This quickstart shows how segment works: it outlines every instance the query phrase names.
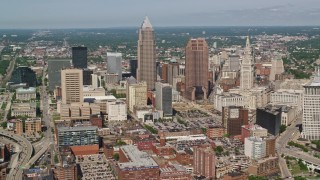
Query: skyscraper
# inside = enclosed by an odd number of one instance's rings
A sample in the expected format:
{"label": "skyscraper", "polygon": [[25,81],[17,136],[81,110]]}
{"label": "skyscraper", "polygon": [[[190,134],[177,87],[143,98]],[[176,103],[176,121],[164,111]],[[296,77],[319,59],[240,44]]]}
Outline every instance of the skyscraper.
{"label": "skyscraper", "polygon": [[48,61],[48,71],[49,89],[50,91],[54,91],[55,87],[61,85],[61,69],[70,68],[71,66],[71,60],[69,59],[51,59],[49,60]]}
{"label": "skyscraper", "polygon": [[243,90],[250,90],[253,86],[253,80],[254,76],[253,71],[254,70],[253,65],[253,60],[252,51],[250,43],[250,40],[249,35],[247,38],[245,50],[243,60],[242,58],[240,73],[241,71],[240,80],[240,89]]}
{"label": "skyscraper", "polygon": [[89,69],[83,69],[83,85],[92,85],[92,77],[91,77],[93,73],[93,70]]}
{"label": "skyscraper", "polygon": [[163,115],[166,116],[172,116],[172,89],[171,85],[162,83],[161,82],[157,82],[155,85],[156,91],[156,108],[163,111]]}
{"label": "skyscraper", "polygon": [[107,56],[107,72],[110,74],[118,74],[118,80],[119,82],[122,78],[122,54],[120,53],[109,53],[108,51]]}
{"label": "skyscraper", "polygon": [[13,84],[18,84],[25,83],[27,86],[32,87],[36,87],[37,83],[36,73],[30,68],[25,66],[20,66],[13,71],[10,81]]}
{"label": "skyscraper", "polygon": [[179,63],[175,61],[172,60],[168,65],[168,67],[167,80],[170,85],[173,85],[173,79],[177,77],[178,77],[179,73]]}
{"label": "skyscraper", "polygon": [[156,76],[156,46],[155,42],[154,31],[152,26],[147,16],[145,18],[139,31],[138,50],[137,48],[138,54],[138,61],[137,78],[138,82],[145,81],[147,84],[148,90],[152,90],[155,88]]}
{"label": "skyscraper", "polygon": [[272,60],[272,65],[270,74],[269,79],[271,81],[277,80],[276,79],[276,75],[277,75],[281,74],[285,72],[284,69],[283,62],[281,56],[279,56],[273,59]]}
{"label": "skyscraper", "polygon": [[83,102],[83,74],[82,70],[78,69],[64,69],[66,70],[61,70],[61,79],[62,103],[65,104],[69,104],[73,102]]}
{"label": "skyscraper", "polygon": [[127,88],[127,103],[129,111],[134,112],[134,108],[137,107],[142,107],[147,106],[147,86],[146,82],[143,81],[138,83],[132,82],[135,81],[130,78],[128,81]]}
{"label": "skyscraper", "polygon": [[209,59],[208,50],[208,45],[204,38],[200,38],[196,39],[190,39],[186,47],[186,51],[185,72],[185,86],[186,90],[185,97],[188,99],[192,100],[196,100],[207,99],[208,87],[208,63]]}
{"label": "skyscraper", "polygon": [[132,77],[137,78],[137,60],[135,59],[131,59],[130,62],[130,68],[131,76],[134,76]]}
{"label": "skyscraper", "polygon": [[72,63],[74,68],[77,68],[82,69],[87,68],[87,47],[72,47]]}
{"label": "skyscraper", "polygon": [[236,106],[229,106],[227,107],[223,107],[222,114],[222,123],[224,128],[226,128],[227,132],[230,136],[234,136],[241,135],[241,129],[242,125],[247,125],[248,123],[248,110],[242,107]]}
{"label": "skyscraper", "polygon": [[302,130],[303,128],[302,135],[303,137],[310,140],[319,140],[320,138],[320,69],[318,66],[316,69],[316,73],[314,79],[309,83],[304,86],[303,107],[303,113]]}

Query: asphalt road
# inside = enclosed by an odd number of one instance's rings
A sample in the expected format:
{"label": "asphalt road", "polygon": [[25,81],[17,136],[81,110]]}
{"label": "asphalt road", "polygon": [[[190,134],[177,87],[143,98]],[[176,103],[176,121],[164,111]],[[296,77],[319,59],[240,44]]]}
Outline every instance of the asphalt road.
{"label": "asphalt road", "polygon": [[6,83],[10,80],[12,73],[13,72],[16,61],[16,56],[12,58],[14,59],[12,60],[11,61],[8,68],[7,69],[7,73],[6,75],[1,81],[2,86],[6,85]]}
{"label": "asphalt road", "polygon": [[294,122],[293,121],[291,125],[287,127],[286,131],[281,134],[277,139],[276,148],[279,158],[279,165],[281,172],[281,177],[284,178],[292,177],[292,175],[288,168],[288,167],[284,158],[281,157],[281,155],[287,153],[289,149],[287,148],[286,147],[289,141],[295,136],[299,133],[300,133],[298,128],[297,125],[297,124],[301,124],[302,120],[303,119],[299,118],[295,121]]}
{"label": "asphalt road", "polygon": [[[43,75],[42,84],[43,84],[40,88],[40,93],[42,108],[42,120],[47,128],[46,132],[44,132],[44,138],[43,138],[41,143],[42,147],[30,160],[27,164],[25,168],[29,168],[47,151],[50,146],[50,145],[54,143],[53,135],[51,129],[51,118],[49,114],[49,106],[48,99],[49,101],[49,96],[46,90],[46,86],[44,86],[44,81],[45,75]],[[45,67],[43,71],[43,74],[45,74],[47,68]]]}
{"label": "asphalt road", "polygon": [[295,157],[299,159],[301,159],[317,165],[320,165],[320,159],[318,158],[316,158],[312,156],[307,153],[300,151],[293,150],[289,149],[286,149],[286,152],[285,150],[284,154]]}
{"label": "asphalt road", "polygon": [[22,151],[20,154],[20,157],[18,162],[19,166],[20,167],[16,167],[11,171],[9,172],[12,173],[7,176],[12,178],[13,179],[21,180],[22,178],[23,168],[28,162],[31,158],[33,150],[32,144],[25,138],[21,136],[2,130],[0,130],[0,134],[2,137],[6,137],[10,139],[14,139],[17,143],[21,145]]}

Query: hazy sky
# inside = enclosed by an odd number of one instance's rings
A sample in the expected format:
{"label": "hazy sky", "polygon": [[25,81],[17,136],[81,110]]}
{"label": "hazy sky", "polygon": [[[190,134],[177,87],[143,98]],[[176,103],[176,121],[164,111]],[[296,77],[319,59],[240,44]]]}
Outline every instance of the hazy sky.
{"label": "hazy sky", "polygon": [[235,26],[242,25],[246,26],[263,25],[320,25],[320,0],[1,0],[0,7],[0,28],[93,28],[116,27],[129,26],[136,27],[140,25],[145,15],[148,15],[151,22],[154,26]]}

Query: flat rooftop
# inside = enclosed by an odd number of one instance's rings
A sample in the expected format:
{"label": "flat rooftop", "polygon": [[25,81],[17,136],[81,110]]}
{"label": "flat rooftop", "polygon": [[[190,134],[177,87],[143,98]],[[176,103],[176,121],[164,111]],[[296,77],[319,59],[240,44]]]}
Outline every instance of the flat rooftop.
{"label": "flat rooftop", "polygon": [[94,88],[91,86],[83,86],[83,91],[85,92],[94,91],[105,92],[105,89],[101,87],[95,88]]}
{"label": "flat rooftop", "polygon": [[19,87],[21,88],[16,89],[16,93],[19,94],[34,93],[36,93],[36,88],[32,87],[26,88]]}
{"label": "flat rooftop", "polygon": [[127,146],[123,146],[120,148],[123,152],[127,158],[130,162],[119,163],[119,168],[122,169],[126,169],[146,167],[154,167],[158,168],[159,167],[157,163],[145,152],[140,151],[136,146],[130,145],[125,145]]}
{"label": "flat rooftop", "polygon": [[100,101],[107,100],[116,100],[116,99],[113,95],[109,95],[107,96],[92,96],[84,97],[84,99],[89,99],[102,100]]}
{"label": "flat rooftop", "polygon": [[34,102],[30,103],[13,103],[11,107],[12,110],[22,110],[35,109],[36,107],[36,103]]}
{"label": "flat rooftop", "polygon": [[59,132],[64,131],[64,132],[71,131],[91,131],[89,130],[94,131],[95,131],[99,128],[96,126],[77,126],[75,127],[58,127],[58,130]]}

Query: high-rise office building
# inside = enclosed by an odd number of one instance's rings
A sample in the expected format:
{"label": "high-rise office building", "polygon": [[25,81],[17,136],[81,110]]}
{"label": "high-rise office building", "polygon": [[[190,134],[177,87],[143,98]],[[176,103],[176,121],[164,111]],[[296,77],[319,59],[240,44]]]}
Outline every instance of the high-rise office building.
{"label": "high-rise office building", "polygon": [[167,82],[171,85],[173,85],[173,79],[177,77],[178,77],[179,73],[179,63],[177,62],[171,61],[168,65],[167,80]]}
{"label": "high-rise office building", "polygon": [[161,80],[162,72],[162,67],[160,62],[158,60],[156,63],[156,78],[157,80]]}
{"label": "high-rise office building", "polygon": [[243,107],[230,106],[228,107],[223,107],[222,114],[222,122],[225,129],[226,127],[227,133],[231,136],[236,136],[241,135],[241,130],[243,125],[247,125],[248,123],[248,116],[249,112],[248,109],[243,108]]}
{"label": "high-rise office building", "polygon": [[271,62],[272,62],[271,70],[269,80],[272,81],[276,80],[276,75],[279,75],[285,72],[284,69],[283,62],[281,56],[279,56],[275,57],[274,60],[273,58]]}
{"label": "high-rise office building", "polygon": [[142,82],[135,84],[136,83],[131,83],[133,84],[128,83],[127,88],[127,101],[128,109],[132,112],[134,112],[134,108],[136,107],[140,107],[147,106],[147,86],[146,82]]}
{"label": "high-rise office building", "polygon": [[199,38],[197,39],[190,39],[186,47],[186,51],[185,74],[185,97],[190,100],[196,100],[207,99],[208,87],[208,63],[209,59],[208,50],[208,45],[204,38]]}
{"label": "high-rise office building", "polygon": [[74,68],[84,69],[87,68],[87,47],[72,47],[72,63]]}
{"label": "high-rise office building", "polygon": [[280,130],[281,122],[282,107],[276,107],[269,105],[267,106],[263,108],[257,108],[256,113],[256,124],[260,125],[262,127],[267,129],[270,134],[274,135],[278,135]]}
{"label": "high-rise office building", "polygon": [[102,86],[102,80],[100,75],[96,74],[91,74],[91,77],[92,81],[91,79],[92,83],[91,84],[93,88],[98,88]]}
{"label": "high-rise office building", "polygon": [[119,82],[122,78],[122,54],[120,53],[114,53],[108,52],[107,55],[107,72],[110,74],[118,74],[118,80]]}
{"label": "high-rise office building", "polygon": [[303,128],[302,135],[303,137],[310,140],[319,140],[320,138],[320,68],[318,67],[317,66],[314,79],[309,83],[304,86],[303,107],[303,113],[302,130]]}
{"label": "high-rise office building", "polygon": [[166,116],[172,116],[172,86],[168,84],[160,83],[162,82],[157,82],[155,86],[156,88],[156,108],[163,111],[163,115]]}
{"label": "high-rise office building", "polygon": [[149,17],[146,17],[142,24],[142,25],[139,31],[138,50],[138,63],[137,78],[138,82],[145,81],[147,84],[148,90],[153,90],[155,87],[155,83],[157,78],[156,71],[156,46],[155,42],[154,31],[152,26],[148,18]]}
{"label": "high-rise office building", "polygon": [[130,63],[130,68],[131,76],[134,76],[132,77],[137,78],[137,72],[138,64],[136,59],[131,59],[129,63]]}
{"label": "high-rise office building", "polygon": [[247,38],[246,45],[244,53],[244,56],[242,60],[241,65],[240,74],[241,72],[240,79],[240,89],[243,90],[250,90],[253,86],[254,73],[253,62],[252,50],[251,48],[249,35]]}
{"label": "high-rise office building", "polygon": [[49,90],[53,92],[56,86],[61,86],[61,70],[63,69],[70,68],[71,66],[71,60],[69,59],[51,59],[49,60],[48,61],[48,72]]}
{"label": "high-rise office building", "polygon": [[24,66],[20,66],[22,67],[19,67],[13,71],[10,81],[13,84],[26,84],[26,86],[32,87],[36,87],[37,85],[37,81],[36,74],[31,68]]}
{"label": "high-rise office building", "polygon": [[83,85],[92,85],[92,79],[91,75],[93,74],[93,70],[89,69],[83,69]]}
{"label": "high-rise office building", "polygon": [[161,66],[161,71],[160,78],[161,76],[161,81],[165,83],[168,83],[168,64],[167,63],[163,63],[159,66]]}
{"label": "high-rise office building", "polygon": [[62,99],[62,103],[65,104],[69,104],[73,102],[83,102],[83,73],[81,69],[65,69],[61,71],[61,83]]}

